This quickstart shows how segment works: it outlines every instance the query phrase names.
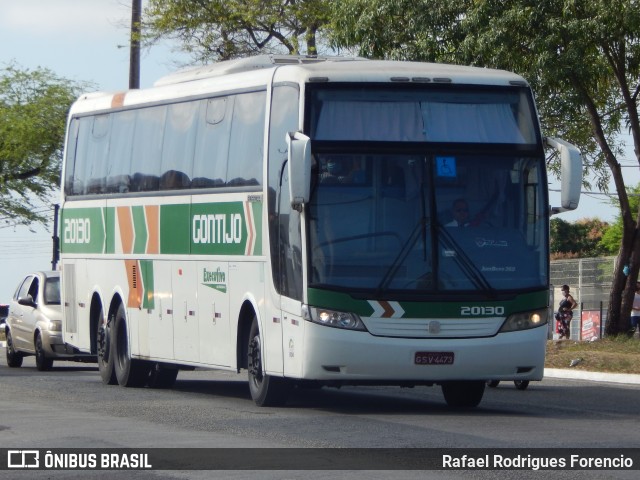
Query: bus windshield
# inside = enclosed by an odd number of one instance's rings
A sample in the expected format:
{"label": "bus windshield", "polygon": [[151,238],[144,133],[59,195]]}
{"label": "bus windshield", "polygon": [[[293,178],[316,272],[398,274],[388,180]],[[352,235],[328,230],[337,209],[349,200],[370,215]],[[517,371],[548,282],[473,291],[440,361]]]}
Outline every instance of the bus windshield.
{"label": "bus windshield", "polygon": [[517,290],[545,287],[547,280],[547,212],[544,194],[544,165],[541,158],[512,155],[493,156],[466,154],[429,155],[407,154],[360,154],[331,152],[314,154],[316,173],[312,185],[312,196],[309,206],[309,285],[371,291],[380,295],[390,290],[421,295],[431,292]]}
{"label": "bus windshield", "polygon": [[493,87],[462,85],[361,85],[357,88],[345,84],[313,87],[308,92],[307,127],[312,138],[313,168],[309,214],[309,286],[364,292],[368,295],[384,296],[389,290],[419,299],[427,293],[519,291],[544,288],[548,280],[547,252],[548,208],[546,198],[546,179],[540,137],[529,89],[517,86]]}

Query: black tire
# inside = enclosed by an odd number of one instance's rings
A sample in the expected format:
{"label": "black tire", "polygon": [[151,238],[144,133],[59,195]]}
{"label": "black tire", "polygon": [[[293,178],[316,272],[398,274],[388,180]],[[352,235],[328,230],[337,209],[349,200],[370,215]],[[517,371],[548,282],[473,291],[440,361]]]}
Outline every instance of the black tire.
{"label": "black tire", "polygon": [[24,356],[21,352],[17,352],[15,349],[10,331],[7,328],[6,333],[6,357],[7,365],[12,368],[18,368],[22,366]]}
{"label": "black tire", "polygon": [[442,389],[445,400],[449,407],[453,407],[470,408],[478,406],[482,399],[484,392],[486,381],[451,381],[442,384]]}
{"label": "black tire", "polygon": [[497,387],[500,383],[500,381],[498,380],[491,380],[486,382],[487,386],[493,388]]}
{"label": "black tire", "polygon": [[171,388],[175,383],[179,370],[176,368],[170,368],[158,363],[151,364],[151,366],[147,384],[150,388]]}
{"label": "black tire", "polygon": [[516,380],[515,379],[514,384],[517,390],[526,390],[529,385],[529,381],[527,380]]}
{"label": "black tire", "polygon": [[124,387],[142,387],[147,384],[150,366],[148,362],[132,359],[130,353],[126,317],[124,306],[120,303],[115,318],[115,322],[112,339],[113,339],[112,351],[115,374],[118,384]]}
{"label": "black tire", "polygon": [[36,367],[38,371],[46,371],[51,369],[53,364],[53,359],[47,358],[44,349],[41,336],[39,332],[36,334],[34,342],[35,352]]}
{"label": "black tire", "polygon": [[96,337],[96,343],[97,361],[100,374],[103,384],[108,385],[115,385],[118,383],[115,374],[113,348],[113,318],[107,320],[103,318],[103,312],[101,309],[98,318],[98,325]]}
{"label": "black tire", "polygon": [[264,373],[262,358],[262,342],[257,320],[254,316],[250,330],[247,352],[247,363],[249,387],[252,399],[259,406],[281,406],[285,404],[292,386],[291,382],[284,378],[270,376]]}

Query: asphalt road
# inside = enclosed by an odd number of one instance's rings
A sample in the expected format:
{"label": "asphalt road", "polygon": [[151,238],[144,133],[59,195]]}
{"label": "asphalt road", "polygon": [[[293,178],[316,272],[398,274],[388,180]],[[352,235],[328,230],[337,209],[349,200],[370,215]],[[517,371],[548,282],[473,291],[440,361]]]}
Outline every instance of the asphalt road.
{"label": "asphalt road", "polygon": [[[33,358],[26,358],[22,368],[12,370],[5,365],[4,350],[0,348],[0,448],[14,449],[109,448],[237,448],[246,450],[247,465],[251,465],[252,448],[436,448],[457,449],[463,453],[472,448],[502,449],[507,448],[569,448],[616,449],[622,447],[640,449],[640,416],[638,412],[640,386],[555,378],[534,382],[524,391],[516,390],[511,382],[502,382],[498,388],[487,389],[480,407],[470,410],[452,410],[446,406],[439,387],[418,387],[411,389],[388,387],[367,387],[294,391],[285,408],[259,408],[250,400],[245,374],[209,371],[181,372],[174,388],[169,390],[132,389],[102,385],[95,364],[56,362],[50,372],[37,372]],[[90,472],[68,471],[0,471],[0,479],[11,478],[122,478],[147,479],[224,478],[489,478],[547,478],[637,478],[638,471],[520,471],[516,470],[386,471],[340,470],[288,471],[275,470]]]}

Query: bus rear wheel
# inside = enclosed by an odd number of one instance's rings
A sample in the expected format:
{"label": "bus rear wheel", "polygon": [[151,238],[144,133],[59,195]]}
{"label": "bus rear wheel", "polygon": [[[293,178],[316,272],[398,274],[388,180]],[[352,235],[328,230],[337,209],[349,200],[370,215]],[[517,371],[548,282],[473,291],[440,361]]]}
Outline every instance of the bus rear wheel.
{"label": "bus rear wheel", "polygon": [[471,408],[478,406],[483,397],[485,386],[485,381],[452,381],[442,383],[442,390],[446,403],[451,407]]}
{"label": "bus rear wheel", "polygon": [[263,354],[262,350],[262,341],[258,325],[257,318],[253,318],[249,336],[247,352],[247,357],[248,379],[251,396],[255,403],[260,406],[280,406],[285,404],[292,385],[287,379],[272,376],[264,373],[262,358]]}
{"label": "bus rear wheel", "polygon": [[146,361],[132,359],[128,343],[128,336],[126,319],[124,306],[120,304],[116,313],[113,338],[114,342],[112,354],[113,358],[115,374],[118,384],[125,387],[140,387],[145,386],[148,380],[149,370],[150,366]]}
{"label": "bus rear wheel", "polygon": [[107,321],[103,317],[103,311],[100,310],[97,321],[99,322],[96,337],[96,344],[97,360],[99,371],[103,384],[108,385],[117,385],[117,380],[115,374],[113,358],[113,317]]}

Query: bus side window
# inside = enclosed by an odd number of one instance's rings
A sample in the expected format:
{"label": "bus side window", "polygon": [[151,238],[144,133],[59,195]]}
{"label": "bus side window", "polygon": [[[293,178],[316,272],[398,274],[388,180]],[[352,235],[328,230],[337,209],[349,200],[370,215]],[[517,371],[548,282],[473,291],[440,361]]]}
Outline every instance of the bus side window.
{"label": "bus side window", "polygon": [[219,97],[203,100],[198,117],[192,174],[193,180],[191,184],[191,188],[201,188],[222,187],[226,185],[227,173],[227,161],[231,123],[231,114],[234,102],[234,97]]}
{"label": "bus side window", "polygon": [[160,176],[160,163],[162,154],[163,138],[168,108],[167,106],[156,106],[143,108],[137,111],[135,126],[135,134],[133,138],[131,165],[129,172],[140,172],[145,175],[149,175]]}
{"label": "bus side window", "polygon": [[159,189],[164,190],[183,189],[190,188],[195,148],[195,140],[197,131],[200,107],[202,102],[198,101],[190,101],[169,105],[165,125],[160,170]]}
{"label": "bus side window", "polygon": [[170,170],[163,173],[159,180],[159,190],[166,190],[183,189],[190,188],[191,181],[188,175],[183,172],[174,170]]}
{"label": "bus side window", "polygon": [[227,181],[230,186],[262,185],[262,174],[264,134],[265,128],[266,91],[256,92],[236,95],[233,113],[227,170]]}
{"label": "bus side window", "polygon": [[131,171],[131,161],[136,114],[136,111],[122,111],[113,114],[112,128],[110,133],[108,157],[108,166],[106,182],[106,193],[120,193],[129,191],[131,187],[129,173]]}

